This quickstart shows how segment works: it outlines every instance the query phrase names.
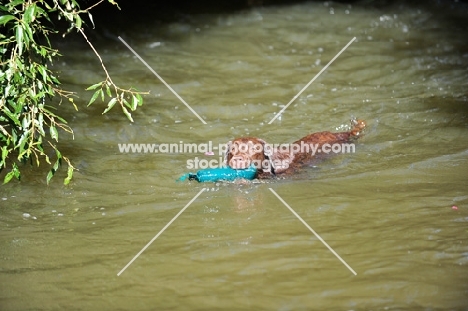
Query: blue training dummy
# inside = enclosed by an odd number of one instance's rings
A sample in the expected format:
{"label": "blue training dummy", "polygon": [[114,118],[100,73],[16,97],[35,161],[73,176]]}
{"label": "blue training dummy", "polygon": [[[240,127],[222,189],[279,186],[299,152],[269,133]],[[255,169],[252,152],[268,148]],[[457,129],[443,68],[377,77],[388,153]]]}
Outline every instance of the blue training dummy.
{"label": "blue training dummy", "polygon": [[190,173],[185,174],[178,179],[178,181],[183,181],[187,179],[192,180],[196,180],[199,182],[215,182],[223,180],[224,181],[232,181],[236,179],[246,179],[250,180],[254,179],[257,171],[256,167],[253,165],[246,169],[240,169],[236,170],[229,167],[208,169],[199,170],[196,174]]}

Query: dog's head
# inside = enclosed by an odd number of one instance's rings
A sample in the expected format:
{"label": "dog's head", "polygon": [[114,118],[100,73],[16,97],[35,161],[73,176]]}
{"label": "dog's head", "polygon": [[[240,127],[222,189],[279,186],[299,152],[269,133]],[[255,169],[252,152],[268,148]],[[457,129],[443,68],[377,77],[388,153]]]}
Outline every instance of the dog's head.
{"label": "dog's head", "polygon": [[224,158],[225,164],[234,169],[247,169],[253,164],[257,169],[257,174],[263,178],[272,174],[283,173],[287,171],[294,158],[294,153],[287,151],[282,152],[274,148],[263,140],[253,137],[244,137],[235,139],[227,144],[227,151]]}
{"label": "dog's head", "polygon": [[234,169],[248,169],[253,163],[258,169],[262,169],[262,164],[267,158],[265,153],[265,149],[266,143],[262,140],[257,138],[251,137],[245,137],[241,138],[238,138],[228,143],[227,147],[227,151],[225,155],[225,161],[228,166]]}

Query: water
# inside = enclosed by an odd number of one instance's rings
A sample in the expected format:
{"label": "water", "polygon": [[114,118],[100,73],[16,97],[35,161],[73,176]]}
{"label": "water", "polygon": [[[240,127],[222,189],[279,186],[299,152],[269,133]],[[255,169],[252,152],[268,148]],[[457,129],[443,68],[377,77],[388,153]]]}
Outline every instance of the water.
{"label": "water", "polygon": [[[126,27],[118,33],[107,29],[93,39],[116,83],[151,91],[144,104],[134,115],[135,123],[129,123],[117,108],[102,117],[103,103],[84,108],[90,95],[82,90],[103,77],[99,64],[92,52],[77,37],[59,43],[65,56],[57,66],[67,87],[80,93],[79,112],[62,105],[75,133],[75,141],[61,133],[61,149],[79,168],[70,187],[60,185],[65,172],[59,172],[49,187],[45,185],[45,169],[23,168],[23,179],[1,187],[0,305],[2,310],[186,310],[190,309],[279,310],[460,310],[468,307],[467,184],[468,127],[467,112],[468,51],[465,38],[467,6],[460,3],[368,6],[328,3],[308,3],[278,7],[256,8],[231,14],[187,15],[172,23]],[[257,136],[271,142],[291,142],[313,131],[348,129],[348,120],[354,116],[365,119],[369,125],[364,136],[357,142],[356,153],[335,156],[308,168],[292,178],[261,183],[207,184],[174,181],[187,171],[187,160],[195,158],[218,158],[197,154],[121,154],[118,143],[222,143],[242,135]],[[205,126],[117,39],[120,35],[175,89],[206,122]],[[355,40],[271,126],[268,122],[355,36]],[[207,189],[118,277],[119,271],[203,188]],[[354,274],[272,194],[270,187],[358,274]]]}

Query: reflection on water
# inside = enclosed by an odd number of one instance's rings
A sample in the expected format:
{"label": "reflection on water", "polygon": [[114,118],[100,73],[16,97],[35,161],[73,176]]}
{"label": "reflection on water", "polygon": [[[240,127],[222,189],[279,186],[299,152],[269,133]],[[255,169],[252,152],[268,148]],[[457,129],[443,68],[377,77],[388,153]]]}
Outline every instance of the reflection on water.
{"label": "reflection on water", "polygon": [[[468,14],[465,4],[392,5],[371,7],[326,2],[254,9],[231,14],[185,16],[176,22],[160,25],[131,26],[119,34],[108,30],[95,41],[116,82],[152,92],[143,107],[135,113],[132,125],[117,110],[101,116],[104,105],[86,108],[84,88],[101,77],[100,67],[91,51],[77,41],[61,43],[65,56],[59,67],[63,79],[84,98],[79,112],[68,111],[76,139],[62,142],[63,148],[79,169],[70,188],[62,187],[58,177],[48,188],[44,184],[44,172],[26,169],[22,182],[1,186],[0,306],[5,310],[46,309],[134,310],[205,309],[342,310],[353,309],[461,309],[467,306],[467,180],[468,131],[467,110],[468,53],[462,21]],[[257,136],[271,142],[291,142],[313,131],[346,129],[352,115],[367,120],[369,126],[364,137],[357,142],[356,153],[329,158],[291,178],[260,183],[204,184],[174,181],[186,171],[187,159],[211,157],[200,154],[120,154],[118,143],[222,143],[242,135]],[[120,35],[209,123],[204,125],[115,38]],[[208,189],[118,278],[116,274],[204,187]],[[267,124],[354,36],[358,39],[271,125]],[[354,276],[267,188],[273,189],[358,273]]]}

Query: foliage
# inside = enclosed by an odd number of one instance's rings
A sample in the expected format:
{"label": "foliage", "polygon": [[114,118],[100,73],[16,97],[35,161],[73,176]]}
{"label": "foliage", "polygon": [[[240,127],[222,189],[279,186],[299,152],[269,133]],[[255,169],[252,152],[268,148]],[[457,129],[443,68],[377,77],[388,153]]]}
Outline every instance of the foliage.
{"label": "foliage", "polygon": [[[75,169],[69,159],[60,152],[57,146],[60,130],[73,135],[73,132],[66,120],[59,116],[57,108],[50,103],[53,97],[59,96],[61,100],[65,98],[77,109],[73,99],[74,93],[61,89],[59,80],[49,68],[54,59],[60,56],[59,51],[52,47],[49,36],[59,31],[53,29],[51,17],[65,20],[69,26],[67,33],[75,29],[81,33],[99,59],[107,79],[91,86],[86,90],[96,90],[89,103],[92,104],[99,96],[104,101],[106,95],[110,98],[105,113],[118,103],[129,120],[133,121],[129,109],[133,112],[142,101],[141,93],[131,88],[127,90],[117,87],[110,77],[98,53],[86,37],[82,28],[83,22],[82,16],[86,14],[92,23],[91,8],[103,2],[102,0],[82,11],[75,0],[14,0],[4,5],[0,5],[0,47],[1,60],[0,65],[0,128],[0,171],[10,168],[4,179],[5,184],[14,177],[20,179],[20,163],[30,162],[38,167],[43,160],[52,167],[46,177],[47,184],[64,161],[68,164],[67,174],[63,184],[68,184],[72,178]],[[49,156],[52,151],[55,159],[53,165]],[[106,1],[116,5],[113,0]]]}

